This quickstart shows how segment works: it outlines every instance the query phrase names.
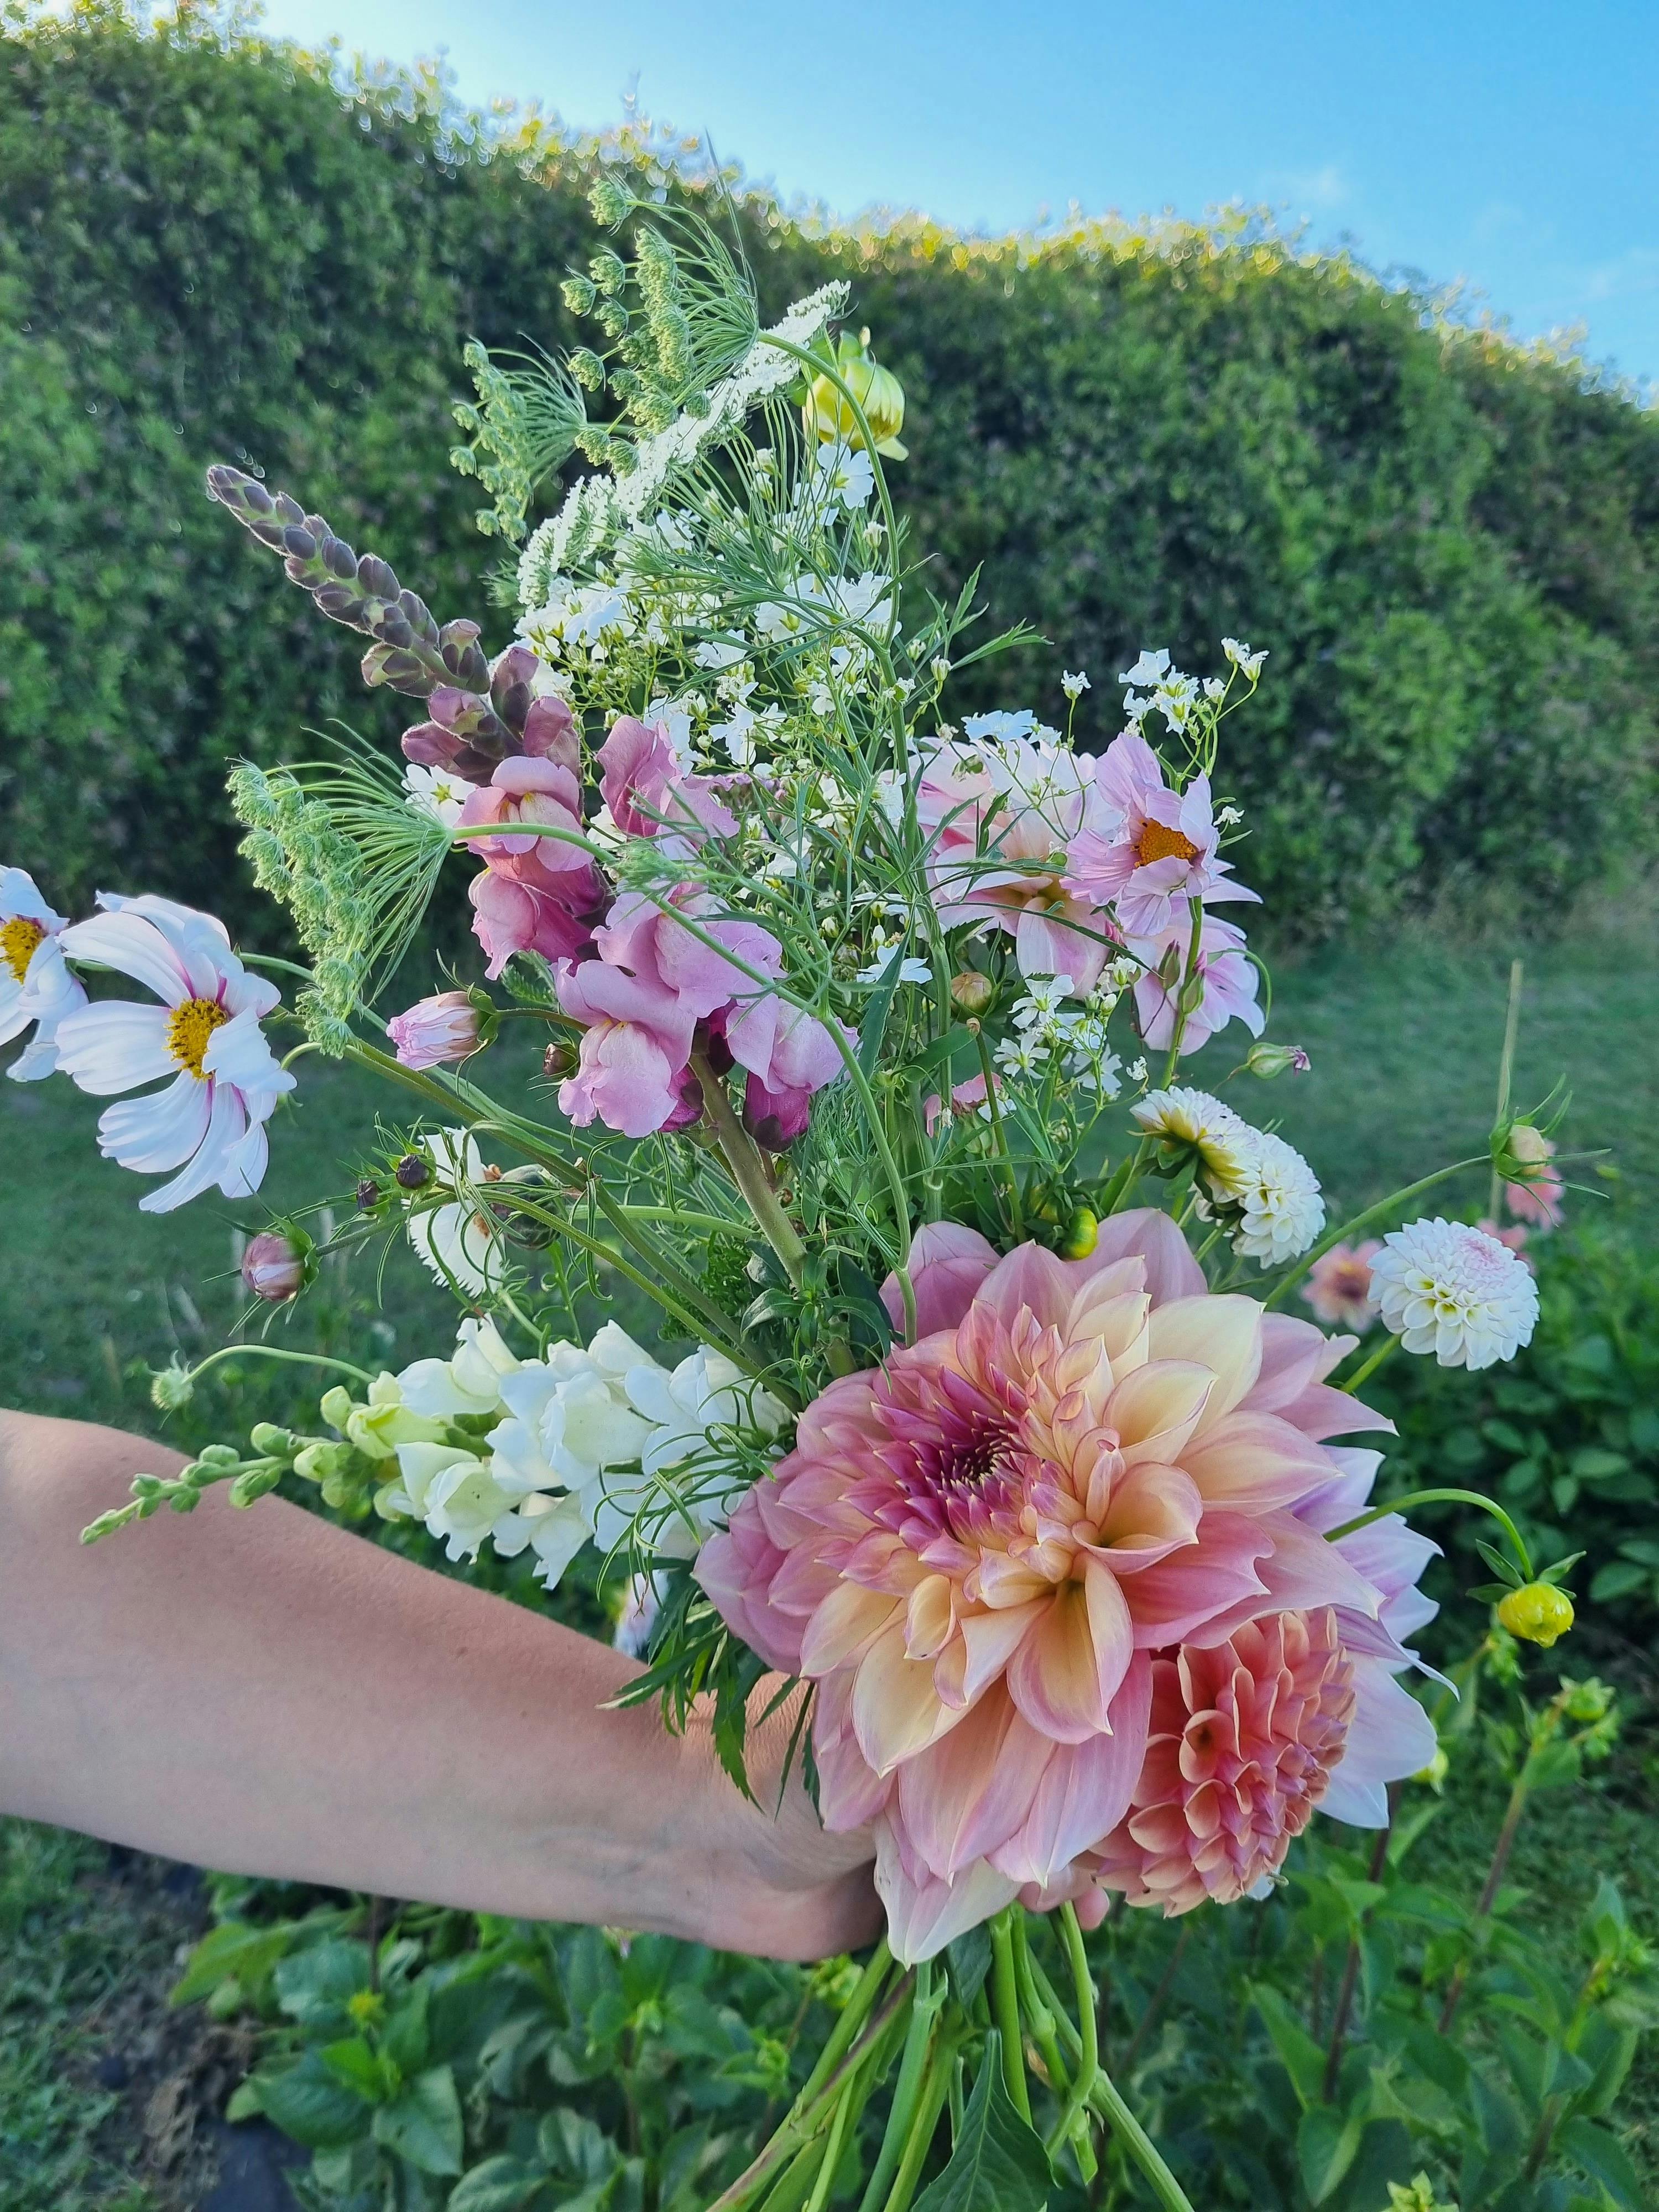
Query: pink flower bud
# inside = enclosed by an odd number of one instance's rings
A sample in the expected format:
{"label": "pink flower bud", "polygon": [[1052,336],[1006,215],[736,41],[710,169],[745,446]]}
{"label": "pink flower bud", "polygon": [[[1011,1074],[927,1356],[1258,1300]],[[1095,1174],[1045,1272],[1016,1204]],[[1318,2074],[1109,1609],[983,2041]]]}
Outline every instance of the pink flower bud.
{"label": "pink flower bud", "polygon": [[303,1286],[305,1277],[304,1255],[296,1243],[286,1234],[274,1231],[258,1234],[246,1244],[240,1269],[245,1285],[256,1297],[271,1304],[285,1303],[294,1298]]}
{"label": "pink flower bud", "polygon": [[399,1063],[416,1070],[465,1059],[477,1049],[481,1040],[479,1012],[468,993],[458,989],[424,999],[387,1023],[387,1033],[393,1042]]}

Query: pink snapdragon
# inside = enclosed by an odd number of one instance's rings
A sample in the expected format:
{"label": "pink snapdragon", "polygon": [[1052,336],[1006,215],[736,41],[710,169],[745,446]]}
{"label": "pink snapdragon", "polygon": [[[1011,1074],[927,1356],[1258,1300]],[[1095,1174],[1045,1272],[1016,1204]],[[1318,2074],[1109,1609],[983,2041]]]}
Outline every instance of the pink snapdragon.
{"label": "pink snapdragon", "polygon": [[1129,731],[1116,738],[1095,763],[1096,786],[1101,803],[1070,843],[1065,883],[1067,890],[1098,907],[1111,907],[1125,935],[1151,938],[1183,924],[1188,901],[1256,900],[1256,894],[1227,879],[1231,866],[1218,858],[1219,831],[1214,818],[1208,777],[1198,774],[1179,793],[1168,787],[1160,760],[1138,731]]}
{"label": "pink snapdragon", "polygon": [[[1181,1030],[1182,1051],[1193,1052],[1236,1018],[1255,1036],[1261,1036],[1266,1017],[1257,1002],[1258,973],[1244,951],[1244,933],[1232,923],[1206,915],[1203,919],[1196,967],[1197,1003],[1188,1010]],[[1178,1000],[1183,987],[1191,945],[1191,921],[1184,915],[1159,937],[1131,941],[1129,951],[1146,964],[1133,989],[1142,1038],[1154,1050],[1168,1049],[1176,1038]]]}
{"label": "pink snapdragon", "polygon": [[662,724],[647,725],[626,714],[617,719],[599,754],[602,772],[601,795],[615,824],[626,834],[636,836],[677,836],[695,845],[708,836],[728,836],[735,834],[738,824],[720,798],[711,781],[686,772]]}
{"label": "pink snapdragon", "polygon": [[588,852],[576,841],[583,836],[580,788],[574,770],[562,758],[520,755],[499,763],[489,784],[471,792],[460,812],[459,829],[500,823],[507,832],[514,823],[546,826],[562,835],[506,835],[471,841],[487,866],[468,889],[475,911],[474,931],[488,956],[487,975],[495,979],[516,951],[535,951],[550,961],[574,957],[587,946],[609,894],[604,878]]}
{"label": "pink snapdragon", "polygon": [[[941,744],[928,758],[916,788],[918,821],[929,842],[928,876],[945,927],[979,923],[1012,934],[1021,973],[1029,977],[1066,975],[1073,996],[1085,998],[1093,988],[1119,935],[1097,901],[1066,889],[1067,848],[1088,827],[1108,836],[1115,823],[1085,759],[1018,729],[972,735],[969,740]],[[1018,723],[1027,717],[985,717],[985,723]]]}
{"label": "pink snapdragon", "polygon": [[[1328,1797],[1337,1762],[1358,1754],[1365,1780],[1416,1771],[1432,1753],[1432,1729],[1390,1673],[1407,1656],[1377,1623],[1387,1594],[1300,1514],[1350,1474],[1322,1437],[1387,1424],[1323,1380],[1345,1344],[1239,1297],[1214,1297],[1170,1218],[1142,1212],[1109,1220],[1090,1259],[1069,1263],[1032,1244],[1002,1259],[971,1229],[945,1224],[911,1255],[922,1335],[877,1370],[840,1377],[805,1411],[793,1453],[747,1497],[698,1559],[697,1576],[731,1626],[770,1662],[817,1682],[813,1740],[825,1823],[835,1831],[876,1823],[878,1878],[897,1954],[922,1958],[1017,1895],[1042,1905],[1131,1881],[1106,1847],[1137,1808],[1164,1667],[1290,1615],[1320,1615],[1318,1683],[1337,1682],[1312,1758],[1280,1762],[1303,1790],[1263,1790],[1255,1842],[1234,1869],[1255,1881],[1306,1805]],[[1299,1631],[1288,1624],[1261,1633],[1294,1645]],[[1364,1669],[1369,1703],[1347,1695]]]}

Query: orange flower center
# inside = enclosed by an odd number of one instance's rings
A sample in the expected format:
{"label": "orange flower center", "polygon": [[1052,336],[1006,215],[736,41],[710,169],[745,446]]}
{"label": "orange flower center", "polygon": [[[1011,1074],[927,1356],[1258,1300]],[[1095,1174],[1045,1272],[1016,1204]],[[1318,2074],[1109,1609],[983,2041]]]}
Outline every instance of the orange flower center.
{"label": "orange flower center", "polygon": [[169,1018],[167,1032],[167,1047],[175,1060],[198,1079],[204,1079],[204,1058],[213,1034],[231,1018],[223,1006],[214,1000],[194,997],[177,1006]]}
{"label": "orange flower center", "polygon": [[1200,858],[1200,849],[1179,830],[1149,818],[1145,823],[1135,849],[1139,865],[1146,866],[1166,857],[1175,856],[1189,864]]}
{"label": "orange flower center", "polygon": [[18,984],[23,983],[33,952],[46,933],[44,926],[37,920],[20,915],[10,918],[0,925],[0,954]]}

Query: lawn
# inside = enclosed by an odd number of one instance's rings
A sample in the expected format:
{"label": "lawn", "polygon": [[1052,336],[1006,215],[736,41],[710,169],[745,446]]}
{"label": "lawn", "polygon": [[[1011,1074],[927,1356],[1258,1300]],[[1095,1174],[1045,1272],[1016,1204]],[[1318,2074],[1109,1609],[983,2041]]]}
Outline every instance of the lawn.
{"label": "lawn", "polygon": [[[4,1268],[0,1270],[0,1399],[39,1411],[119,1421],[158,1433],[145,1372],[178,1351],[190,1359],[218,1344],[245,1303],[232,1269],[234,1215],[250,1213],[213,1199],[160,1220],[137,1212],[139,1182],[95,1155],[97,1103],[58,1083],[0,1086],[0,1176],[4,1188]],[[100,1851],[14,1822],[0,1825],[0,1941],[9,1955],[0,1996],[0,2165],[27,2178],[0,2191],[4,2212],[190,2203],[173,2182],[141,2185],[131,2177],[156,2171],[109,2026],[125,2002],[151,2024],[189,1917],[152,1873],[111,1883]],[[1285,1133],[1307,1151],[1337,1205],[1361,1204],[1486,1141],[1503,1021],[1510,947],[1462,949],[1413,933],[1281,962],[1275,980],[1274,1035],[1309,1048],[1314,1073],[1231,1092],[1255,1119],[1278,1114]],[[1523,951],[1528,975],[1515,1097],[1530,1103],[1569,1070],[1576,1095],[1564,1139],[1570,1149],[1608,1147],[1613,1175],[1575,1171],[1606,1198],[1583,1198],[1640,1237],[1659,1219],[1659,962],[1651,932],[1605,927]],[[1659,1935],[1659,1857],[1654,1853],[1654,1741],[1639,1717],[1625,1748],[1595,1786],[1556,1794],[1538,1808],[1514,1864],[1545,1922],[1577,1917],[1595,1864],[1617,1871],[1648,1935]],[[353,1149],[370,1138],[375,1109],[401,1110],[356,1074],[310,1063],[298,1113],[278,1117],[267,1197],[276,1207],[350,1188]],[[438,1346],[447,1333],[446,1304],[404,1251],[393,1251],[378,1285],[370,1268],[329,1280],[295,1341],[348,1343],[393,1367]],[[1461,1792],[1444,1826],[1442,1850],[1473,1869],[1490,1842],[1492,1792],[1478,1775]],[[179,1432],[191,1443],[246,1424],[258,1383],[204,1388]],[[1623,2116],[1659,2174],[1659,2070],[1650,2055],[1631,2083]],[[1231,1062],[1218,1043],[1190,1071],[1195,1081],[1218,1083]],[[1483,1189],[1478,1175],[1446,1194],[1454,1207]]]}

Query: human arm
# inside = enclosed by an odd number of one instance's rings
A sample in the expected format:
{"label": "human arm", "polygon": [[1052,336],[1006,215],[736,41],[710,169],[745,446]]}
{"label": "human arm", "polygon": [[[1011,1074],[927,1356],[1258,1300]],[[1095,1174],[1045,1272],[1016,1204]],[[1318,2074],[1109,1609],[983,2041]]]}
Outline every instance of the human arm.
{"label": "human arm", "polygon": [[789,1721],[777,1714],[751,1739],[759,1807],[745,1802],[720,1769],[705,1731],[671,1737],[652,1707],[607,1710],[637,1663],[525,1607],[423,1569],[276,1498],[241,1512],[212,1492],[185,1518],[166,1516],[88,1548],[79,1529],[125,1495],[133,1473],[174,1473],[179,1455],[111,1429],[0,1413],[0,1809],[216,1867],[496,1912],[650,1929],[769,1956],[811,1958],[867,1942],[879,1927],[864,1840],[824,1835],[796,1778],[772,1817]]}

